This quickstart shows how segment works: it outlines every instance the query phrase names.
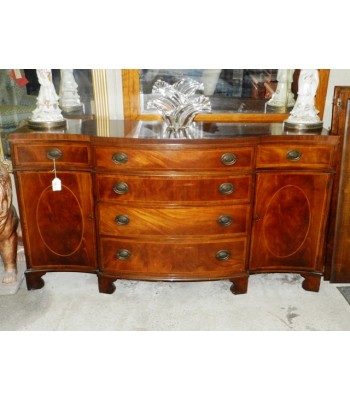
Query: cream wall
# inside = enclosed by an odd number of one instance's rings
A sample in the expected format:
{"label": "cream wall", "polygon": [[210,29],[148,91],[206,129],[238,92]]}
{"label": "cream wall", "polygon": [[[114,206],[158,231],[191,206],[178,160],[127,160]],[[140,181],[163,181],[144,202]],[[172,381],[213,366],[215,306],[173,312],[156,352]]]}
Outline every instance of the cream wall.
{"label": "cream wall", "polygon": [[350,86],[350,69],[331,69],[330,74],[327,93],[326,100],[324,116],[323,115],[324,128],[329,129],[331,125],[332,111],[332,106],[334,90],[334,86]]}
{"label": "cream wall", "polygon": [[[111,69],[107,70],[106,69],[108,89],[109,111],[111,119],[123,119],[122,85],[121,70],[119,69]],[[323,121],[325,128],[329,129],[331,124],[332,104],[333,95],[335,86],[350,86],[350,69],[331,69],[330,74]]]}
{"label": "cream wall", "polygon": [[124,119],[123,105],[122,88],[122,82],[121,69],[107,69],[106,72],[108,95],[109,115],[111,119]]}

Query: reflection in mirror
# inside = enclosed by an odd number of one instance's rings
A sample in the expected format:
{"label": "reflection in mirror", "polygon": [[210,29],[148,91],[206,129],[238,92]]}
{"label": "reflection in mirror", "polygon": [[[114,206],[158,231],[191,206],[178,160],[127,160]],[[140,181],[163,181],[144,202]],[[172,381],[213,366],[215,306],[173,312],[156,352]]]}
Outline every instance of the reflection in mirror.
{"label": "reflection in mirror", "polygon": [[[21,125],[27,122],[36,108],[40,86],[36,71],[35,69],[0,69],[0,129],[1,137],[0,152],[5,157],[10,157],[7,139],[7,135],[14,131]],[[91,118],[95,113],[95,101],[94,73],[98,78],[102,74],[103,70],[98,70],[78,69],[73,71],[73,75],[76,86],[76,90],[80,101],[80,107],[68,109],[62,115],[71,118]],[[55,88],[57,94],[60,93],[61,75],[62,70],[56,69],[52,69],[52,78]],[[71,91],[68,95],[72,101],[73,92]],[[71,82],[69,91],[73,89],[74,83]],[[105,93],[96,92],[99,97]]]}
{"label": "reflection in mirror", "polygon": [[10,132],[17,128],[22,121],[30,117],[32,112],[36,106],[36,96],[30,89],[30,82],[23,70],[0,69],[0,129],[2,134]]}
{"label": "reflection in mirror", "polygon": [[251,114],[276,113],[285,113],[291,110],[295,102],[297,94],[297,86],[299,70],[255,69],[176,69],[169,70],[160,69],[141,69],[139,73],[140,100],[141,114],[154,114],[156,110],[151,110],[146,107],[148,101],[152,99],[152,89],[157,80],[161,80],[171,84],[173,84],[183,78],[191,78],[203,84],[203,94],[209,96],[213,113],[247,113]]}
{"label": "reflection in mirror", "polygon": [[[88,69],[78,69],[68,70],[52,69],[52,77],[56,92],[60,95],[60,106],[63,112],[70,116],[79,115],[90,115],[94,114],[93,103],[93,91],[92,72]],[[29,81],[27,87],[28,93],[37,96],[40,88],[36,72],[36,70],[24,70],[25,75]]]}
{"label": "reflection in mirror", "polygon": [[79,93],[79,86],[74,75],[74,69],[61,69],[60,74],[61,79],[59,91],[59,102],[61,110],[66,113],[75,112],[80,114],[84,114],[85,109],[85,105],[81,100]]}
{"label": "reflection in mirror", "polygon": [[[0,129],[5,133],[10,132],[17,128],[21,123],[31,117],[31,115],[36,106],[36,99],[39,93],[40,86],[36,71],[35,69],[20,69],[16,70],[6,69],[0,69]],[[88,116],[94,114],[94,99],[92,75],[91,70],[85,69],[80,70],[73,70],[74,79],[77,86],[76,89],[79,96],[81,105],[80,108],[69,109],[66,111],[69,116],[80,115]],[[57,94],[60,93],[61,73],[62,70],[52,69],[52,78],[55,88]]]}

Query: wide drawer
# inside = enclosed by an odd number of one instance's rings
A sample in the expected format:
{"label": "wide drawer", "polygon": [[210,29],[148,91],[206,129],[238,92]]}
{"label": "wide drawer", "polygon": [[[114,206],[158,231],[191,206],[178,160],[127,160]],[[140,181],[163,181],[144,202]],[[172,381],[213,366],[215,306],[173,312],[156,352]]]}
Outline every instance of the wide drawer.
{"label": "wide drawer", "polygon": [[334,155],[334,147],[325,145],[302,145],[297,142],[293,143],[292,142],[287,144],[269,145],[259,145],[257,150],[256,167],[259,168],[290,168],[297,169],[301,168],[322,169],[327,169],[332,168]]}
{"label": "wide drawer", "polygon": [[99,147],[94,148],[96,166],[98,170],[187,170],[217,170],[252,170],[253,166],[254,147],[226,147],[211,149],[202,148],[178,149],[159,148],[155,149],[144,149],[125,147]]}
{"label": "wide drawer", "polygon": [[55,165],[57,169],[71,167],[87,167],[91,165],[91,159],[90,146],[84,143],[70,142],[70,144],[57,142],[49,143],[41,144],[17,144],[14,148],[12,156],[14,164],[19,167],[24,168],[26,167],[33,168],[41,166],[52,169],[53,165],[53,160],[55,160]]}
{"label": "wide drawer", "polygon": [[168,277],[173,276],[189,276],[193,275],[198,276],[217,277],[228,274],[241,273],[245,271],[246,257],[246,239],[241,237],[233,239],[207,242],[203,241],[194,241],[190,239],[179,241],[152,241],[122,240],[105,238],[101,238],[101,258],[100,263],[102,272],[120,274],[163,275]]}
{"label": "wide drawer", "polygon": [[107,175],[103,174],[96,177],[97,189],[98,198],[102,200],[127,201],[188,202],[195,201],[225,201],[235,202],[250,201],[252,186],[252,175],[209,176],[173,175],[175,176],[161,175],[145,176],[123,175],[119,174],[113,175]]}
{"label": "wide drawer", "polygon": [[126,236],[135,235],[171,235],[175,236],[184,235],[202,235],[245,234],[248,229],[248,225],[250,208],[249,204],[222,207],[218,206],[204,207],[188,207],[184,208],[180,207],[175,208],[161,207],[131,207],[113,203],[100,203],[98,207],[99,223],[99,234],[104,235]]}

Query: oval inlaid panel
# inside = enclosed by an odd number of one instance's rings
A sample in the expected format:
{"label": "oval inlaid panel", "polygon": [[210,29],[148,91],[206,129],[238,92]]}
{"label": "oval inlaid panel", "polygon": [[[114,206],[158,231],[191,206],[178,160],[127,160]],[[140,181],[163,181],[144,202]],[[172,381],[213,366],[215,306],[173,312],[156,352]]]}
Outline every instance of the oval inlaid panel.
{"label": "oval inlaid panel", "polygon": [[308,234],[311,220],[310,204],[304,192],[299,188],[292,185],[288,185],[278,190],[272,198],[267,207],[266,214],[264,218],[263,232],[265,245],[270,252],[277,257],[287,257],[295,253],[303,244]]}
{"label": "oval inlaid panel", "polygon": [[78,200],[73,192],[67,187],[62,185],[62,191],[53,191],[51,186],[46,188],[42,193],[39,199],[37,208],[36,217],[37,224],[40,235],[46,247],[52,252],[61,256],[69,256],[78,250],[80,246],[83,237],[84,227],[82,211]]}

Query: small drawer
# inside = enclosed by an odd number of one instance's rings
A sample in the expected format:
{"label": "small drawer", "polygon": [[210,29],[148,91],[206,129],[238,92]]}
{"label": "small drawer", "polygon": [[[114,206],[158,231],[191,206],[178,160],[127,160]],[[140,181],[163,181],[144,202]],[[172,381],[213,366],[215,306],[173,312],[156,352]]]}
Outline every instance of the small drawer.
{"label": "small drawer", "polygon": [[12,156],[15,165],[21,168],[40,166],[47,168],[52,166],[54,161],[58,170],[62,166],[67,167],[71,166],[78,167],[87,167],[91,165],[91,159],[90,148],[87,144],[77,143],[59,143],[61,142],[49,143],[43,144],[19,144],[14,147],[14,153]]}
{"label": "small drawer", "polygon": [[300,168],[323,169],[327,169],[332,167],[334,154],[334,146],[318,145],[301,145],[297,142],[293,143],[292,142],[287,144],[269,145],[259,145],[257,151],[256,168],[289,168],[296,169]]}
{"label": "small drawer", "polygon": [[187,202],[210,201],[229,201],[235,203],[239,202],[250,201],[252,186],[252,175],[206,176],[192,176],[184,175],[168,176],[160,175],[146,176],[122,175],[118,174],[114,175],[104,175],[97,175],[97,192],[100,200],[129,201],[162,202]]}
{"label": "small drawer", "polygon": [[174,207],[170,208],[164,207],[150,208],[142,207],[132,207],[103,202],[99,204],[98,209],[100,235],[128,236],[151,235],[163,236],[168,235],[178,236],[189,235],[194,236],[203,235],[246,234],[248,227],[250,205],[247,204],[241,205],[221,207],[217,206],[207,207]]}
{"label": "small drawer", "polygon": [[208,149],[199,147],[195,148],[186,148],[176,149],[162,148],[160,144],[156,149],[139,149],[124,147],[95,147],[95,154],[96,165],[98,170],[121,170],[125,171],[132,170],[213,170],[252,170],[253,166],[253,157],[254,151],[253,147],[245,147],[233,148],[227,147],[212,149]]}
{"label": "small drawer", "polygon": [[193,239],[172,241],[147,241],[101,238],[101,270],[106,273],[121,274],[164,275],[164,277],[179,276],[186,276],[194,278],[198,276],[215,278],[229,274],[245,272],[247,246],[245,238],[240,237],[234,239],[215,241],[194,241]]}

